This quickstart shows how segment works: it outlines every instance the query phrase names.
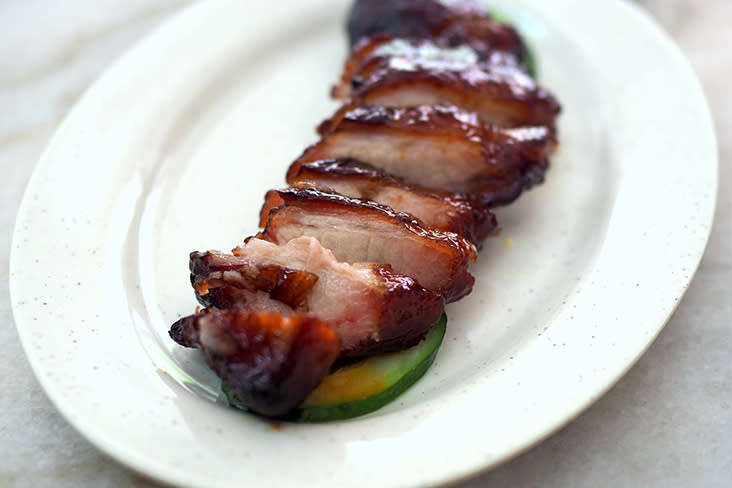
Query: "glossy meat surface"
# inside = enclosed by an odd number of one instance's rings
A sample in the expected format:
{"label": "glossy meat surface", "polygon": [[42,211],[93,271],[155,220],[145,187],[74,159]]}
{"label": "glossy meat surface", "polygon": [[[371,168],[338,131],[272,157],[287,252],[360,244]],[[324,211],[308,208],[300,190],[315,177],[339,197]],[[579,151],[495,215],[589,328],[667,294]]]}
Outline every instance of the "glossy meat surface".
{"label": "glossy meat surface", "polygon": [[332,93],[335,98],[349,100],[351,107],[367,104],[378,104],[396,107],[404,107],[420,105],[450,104],[478,114],[484,122],[507,126],[528,125],[542,125],[553,126],[560,111],[559,103],[535,82],[527,73],[508,58],[496,55],[484,61],[471,46],[442,47],[429,40],[399,39],[386,40],[379,38],[358,46],[346,64],[339,84],[335,86]]}
{"label": "glossy meat surface", "polygon": [[496,52],[504,52],[513,57],[520,63],[525,62],[527,55],[526,47],[515,29],[492,19],[480,2],[469,0],[452,1],[440,0],[356,0],[349,15],[348,24],[349,39],[352,49],[360,42],[379,36],[389,36],[395,38],[417,38],[430,39],[443,45],[452,46],[467,44],[474,48],[484,57]]}
{"label": "glossy meat surface", "polygon": [[314,236],[341,261],[351,263],[381,263],[390,265],[396,273],[412,277],[425,288],[441,295],[448,302],[457,300],[471,291],[474,279],[467,269],[476,256],[475,246],[459,235],[425,228],[408,214],[398,213],[392,209],[376,203],[352,198],[312,188],[292,188],[287,190],[270,193],[269,198],[277,198],[278,206],[271,206],[264,229],[257,237],[275,243],[282,244],[301,236]]}
{"label": "glossy meat surface", "polygon": [[328,373],[340,350],[339,339],[334,329],[326,323],[310,315],[300,314],[289,316],[265,311],[253,312],[243,309],[208,311],[185,317],[171,326],[170,336],[181,345],[199,348],[211,368],[229,385],[240,400],[253,411],[269,416],[282,416],[300,404]]}
{"label": "glossy meat surface", "polygon": [[433,38],[438,36],[449,24],[462,17],[478,14],[482,11],[478,2],[474,0],[453,1],[427,0],[356,0],[349,13],[348,22],[348,29],[351,45],[366,37],[371,37],[381,34],[388,34],[394,37],[414,37]]}
{"label": "glossy meat surface", "polygon": [[[273,308],[286,307],[293,313],[307,312],[330,324],[338,333],[341,343],[341,354],[345,356],[357,356],[401,350],[419,341],[432,324],[436,322],[444,308],[444,301],[440,296],[425,289],[409,277],[399,275],[386,265],[363,263],[349,264],[337,261],[333,254],[312,237],[300,237],[280,245],[254,238],[233,250],[234,255],[227,258],[228,264],[222,269],[241,268],[281,268],[315,276],[317,280],[305,295],[286,294],[281,297],[282,302],[269,299]],[[222,290],[213,294],[214,287],[209,278],[221,270],[214,268],[194,278],[197,283],[208,283],[210,305],[244,308],[259,307],[264,301],[239,291],[253,289],[246,272],[236,279],[217,283]],[[217,298],[235,296],[241,300],[233,305],[227,300],[219,304]],[[287,297],[294,297],[293,301],[287,301]]]}
{"label": "glossy meat surface", "polygon": [[[495,216],[491,211],[460,195],[452,193],[435,191],[408,184],[403,180],[387,174],[371,165],[351,159],[335,159],[318,161],[302,165],[287,179],[290,185],[309,184],[331,189],[338,193],[354,198],[367,199],[390,207],[397,211],[411,214],[427,226],[442,231],[455,233],[465,237],[477,246],[489,235],[497,232],[498,225]],[[265,208],[264,217],[269,210]]]}
{"label": "glossy meat surface", "polygon": [[482,123],[475,114],[450,106],[423,106],[408,108],[397,108],[369,105],[350,110],[343,110],[321,125],[322,140],[306,150],[291,166],[286,177],[292,178],[302,164],[329,159],[350,158],[365,162],[412,184],[435,190],[470,194],[486,207],[510,203],[525,189],[543,180],[543,175],[548,166],[548,156],[557,144],[553,132],[545,127],[500,128]]}
{"label": "glossy meat surface", "polygon": [[206,307],[215,307],[220,309],[240,307],[244,302],[249,310],[267,309],[273,310],[272,300],[286,304],[287,308],[280,308],[280,313],[287,313],[289,308],[300,309],[305,308],[309,296],[318,279],[317,275],[308,271],[291,269],[283,266],[242,259],[236,256],[214,251],[190,253],[191,282],[199,302]]}

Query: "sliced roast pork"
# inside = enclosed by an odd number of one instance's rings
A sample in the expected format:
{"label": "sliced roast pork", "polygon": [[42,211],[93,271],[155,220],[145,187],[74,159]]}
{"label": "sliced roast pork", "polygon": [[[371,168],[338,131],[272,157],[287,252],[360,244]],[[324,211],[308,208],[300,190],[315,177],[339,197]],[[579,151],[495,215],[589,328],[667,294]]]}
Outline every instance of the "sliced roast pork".
{"label": "sliced roast pork", "polygon": [[291,165],[286,176],[290,189],[268,191],[260,216],[260,232],[229,253],[196,251],[190,255],[191,283],[203,310],[174,322],[168,334],[182,346],[199,348],[210,366],[246,407],[263,415],[282,418],[300,405],[337,363],[405,349],[418,343],[439,319],[447,304],[470,293],[474,282],[468,266],[476,259],[476,246],[497,227],[491,207],[507,204],[543,178],[556,143],[556,119],[562,107],[530,77],[531,56],[517,32],[488,16],[480,0],[355,0],[347,25],[353,50],[332,93],[344,105],[317,129],[322,138]]}
{"label": "sliced roast pork", "polygon": [[231,388],[239,399],[253,411],[269,416],[282,416],[301,404],[312,390],[317,386],[328,373],[340,350],[339,338],[335,330],[328,324],[308,314],[283,315],[279,313],[265,311],[253,312],[245,309],[205,311],[179,320],[171,328],[170,335],[179,344],[190,347],[199,347],[209,365]]}
{"label": "sliced roast pork", "polygon": [[251,260],[228,254],[215,251],[190,253],[191,282],[199,302],[206,307],[213,307],[221,309],[245,306],[250,310],[275,310],[288,315],[294,309],[307,309],[307,301],[318,279],[318,275],[302,269],[293,269],[266,261]]}
{"label": "sliced roast pork", "polygon": [[248,310],[271,310],[286,316],[301,313],[309,313],[332,326],[338,332],[343,356],[359,356],[400,350],[415,344],[439,318],[444,308],[444,300],[438,295],[423,288],[414,279],[396,274],[389,265],[369,264],[348,264],[339,261],[313,237],[301,237],[280,245],[254,238],[234,250],[232,255],[217,252],[195,253],[191,255],[191,280],[201,303],[212,308],[240,308]]}
{"label": "sliced roast pork", "polygon": [[553,126],[561,108],[555,98],[544,90],[522,69],[500,57],[482,62],[477,52],[467,45],[446,48],[427,40],[392,39],[377,45],[367,43],[359,47],[365,54],[357,51],[352,54],[354,61],[347,63],[340,82],[333,90],[334,97],[348,101],[349,107],[372,104],[400,107],[423,105],[449,104],[477,114],[483,122],[506,126],[531,125]]}
{"label": "sliced roast pork", "polygon": [[475,114],[450,106],[426,106],[399,108],[369,105],[342,112],[323,124],[323,138],[308,149],[290,167],[286,178],[291,179],[302,164],[328,159],[351,158],[369,163],[410,183],[436,190],[471,194],[485,206],[510,203],[524,190],[543,180],[543,175],[548,165],[548,156],[557,143],[551,130],[545,127],[500,128],[482,123]]}
{"label": "sliced roast pork", "polygon": [[442,295],[447,302],[455,301],[471,292],[474,279],[467,269],[476,256],[476,247],[462,236],[427,228],[408,214],[399,213],[390,208],[373,202],[356,199],[310,187],[297,187],[269,193],[267,198],[275,201],[264,206],[270,207],[263,230],[256,237],[276,243],[282,244],[301,236],[314,236],[341,261],[352,263],[364,262],[389,264],[397,273],[412,277],[427,289]]}
{"label": "sliced roast pork", "polygon": [[414,38],[431,39],[446,46],[469,45],[485,57],[497,52],[505,53],[515,58],[518,63],[525,64],[528,57],[527,50],[516,29],[491,19],[480,2],[469,0],[452,1],[448,0],[357,0],[352,7],[348,21],[349,38],[352,47],[363,41],[380,36],[389,36],[395,38]]}
{"label": "sliced roast pork", "polygon": [[[467,198],[457,194],[432,190],[413,185],[409,185],[403,180],[390,175],[366,163],[346,158],[347,159],[324,160],[302,165],[287,179],[290,185],[309,184],[332,189],[338,193],[351,197],[371,200],[390,207],[397,211],[411,214],[427,226],[443,231],[456,233],[465,237],[478,246],[489,235],[496,232],[498,227],[495,215],[488,209],[481,206]],[[263,209],[264,216],[268,213],[268,209]]]}

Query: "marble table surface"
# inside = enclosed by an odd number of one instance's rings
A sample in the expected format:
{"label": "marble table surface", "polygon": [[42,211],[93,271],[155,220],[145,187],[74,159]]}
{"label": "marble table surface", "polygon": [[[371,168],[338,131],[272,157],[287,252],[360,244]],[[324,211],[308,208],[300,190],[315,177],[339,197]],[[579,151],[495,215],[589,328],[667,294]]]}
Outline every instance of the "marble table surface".
{"label": "marble table surface", "polygon": [[[719,138],[720,186],[717,215],[707,251],[696,276],[680,306],[652,347],[620,382],[576,420],[534,448],[498,468],[454,486],[462,488],[487,487],[592,487],[597,486],[732,487],[732,304],[729,291],[732,286],[732,169],[726,164],[732,153],[732,92],[729,87],[732,64],[732,30],[728,26],[732,8],[730,0],[647,0],[639,2],[660,22],[680,46],[700,78],[712,110]],[[15,216],[25,185],[45,145],[61,119],[95,77],[123,51],[190,0],[64,0],[3,0],[0,4],[0,286],[0,341],[3,351],[0,372],[0,487],[158,487],[107,457],[77,433],[50,404],[31,371],[17,337],[8,296],[8,255]]]}

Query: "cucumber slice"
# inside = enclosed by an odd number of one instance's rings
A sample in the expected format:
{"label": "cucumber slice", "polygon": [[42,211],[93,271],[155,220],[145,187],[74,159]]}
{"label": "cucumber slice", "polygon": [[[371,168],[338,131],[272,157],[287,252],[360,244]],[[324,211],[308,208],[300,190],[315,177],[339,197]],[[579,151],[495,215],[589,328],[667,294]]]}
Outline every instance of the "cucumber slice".
{"label": "cucumber slice", "polygon": [[[325,377],[323,381],[299,407],[282,419],[297,422],[321,422],[346,419],[359,416],[375,411],[395,399],[421,378],[433,362],[446,331],[447,318],[444,313],[441,318],[420,343],[405,351],[368,358],[358,363],[341,368]],[[227,384],[222,382],[222,390],[230,406],[247,411],[246,407],[239,402]]]}

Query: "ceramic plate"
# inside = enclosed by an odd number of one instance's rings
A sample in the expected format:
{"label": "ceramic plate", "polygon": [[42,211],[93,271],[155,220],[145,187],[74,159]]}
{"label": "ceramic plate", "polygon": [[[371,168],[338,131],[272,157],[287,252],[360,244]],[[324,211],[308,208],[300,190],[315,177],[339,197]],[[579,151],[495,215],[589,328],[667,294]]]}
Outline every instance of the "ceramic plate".
{"label": "ceramic plate", "polygon": [[11,288],[17,326],[30,362],[52,401],[76,428],[104,451],[135,470],[172,484],[199,486],[301,486],[423,486],[455,480],[504,461],[558,429],[604,393],[642,354],[674,311],[699,263],[710,230],[716,194],[716,148],[705,100],[687,63],[660,30],[632,5],[620,1],[516,0],[494,3],[515,20],[538,54],[541,83],[557,94],[564,108],[560,123],[561,145],[545,184],[498,213],[503,234],[487,243],[473,269],[478,281],[472,295],[448,308],[449,330],[433,368],[413,389],[380,411],[359,419],[318,425],[273,424],[223,406],[218,398],[218,382],[193,350],[185,350],[167,339],[168,325],[196,307],[188,282],[187,255],[192,249],[229,249],[256,231],[257,215],[265,190],[284,185],[284,170],[315,137],[314,126],[336,108],[327,96],[347,54],[344,32],[345,2],[315,0],[302,3],[221,1],[202,2],[183,12],[114,64],[73,109],[50,143],[30,183],[19,214],[12,251]]}

